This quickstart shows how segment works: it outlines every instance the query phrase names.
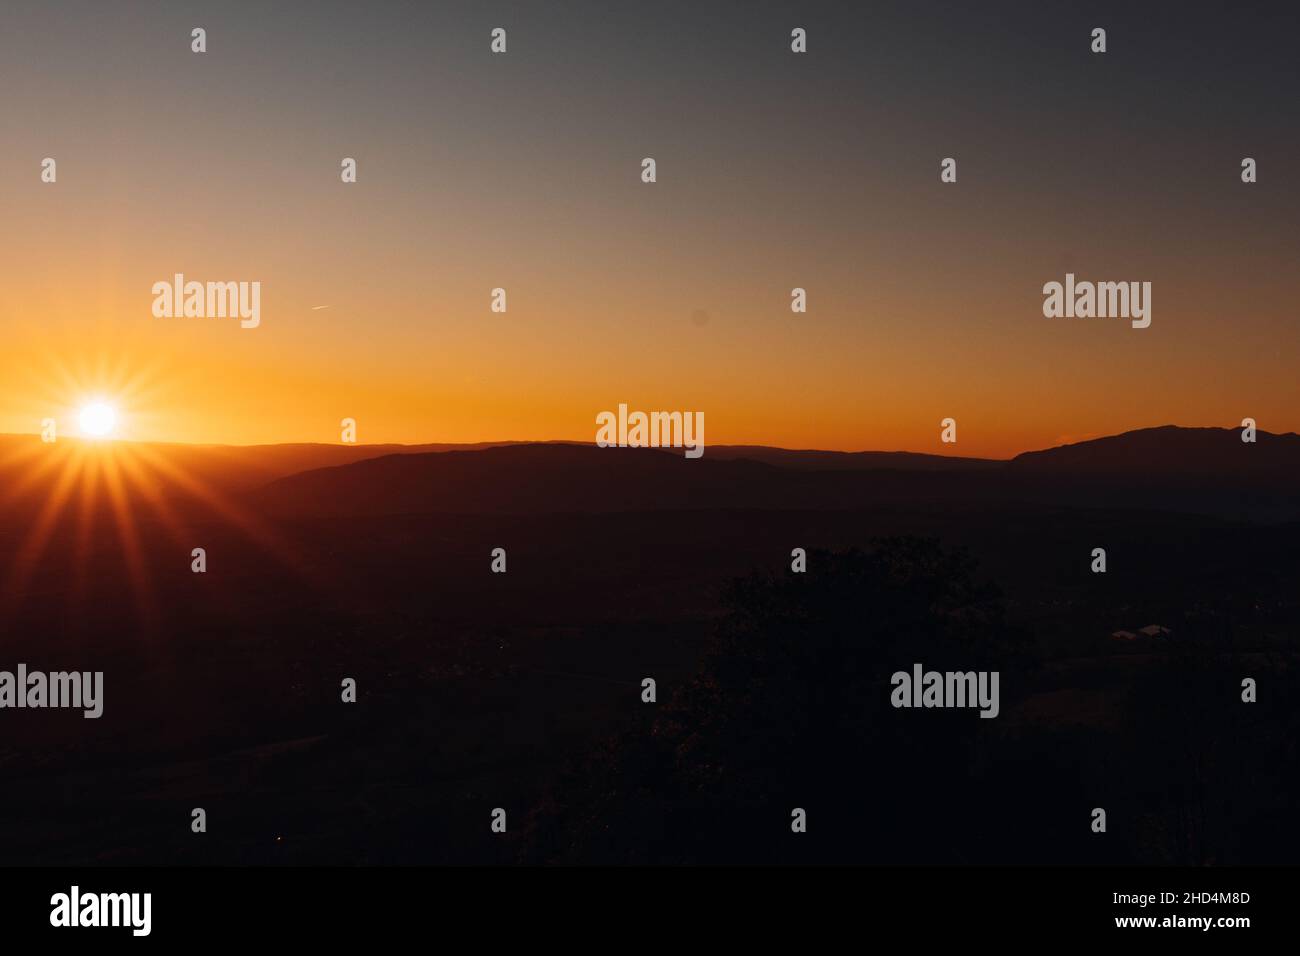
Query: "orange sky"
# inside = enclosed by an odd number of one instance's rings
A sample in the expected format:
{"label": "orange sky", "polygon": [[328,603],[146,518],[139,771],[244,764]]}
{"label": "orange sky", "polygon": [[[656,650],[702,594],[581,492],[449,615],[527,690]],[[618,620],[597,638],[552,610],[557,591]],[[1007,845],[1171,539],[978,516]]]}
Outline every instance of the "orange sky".
{"label": "orange sky", "polygon": [[[0,169],[4,203],[0,432],[35,432],[48,415],[67,433],[84,401],[101,395],[121,405],[121,438],[241,443],[339,440],[339,419],[355,417],[361,443],[594,438],[596,413],[618,407],[704,411],[707,442],[998,456],[1153,424],[1235,425],[1249,415],[1266,431],[1300,430],[1296,193],[1284,178],[1294,131],[1263,108],[1247,119],[1205,100],[1196,112],[1173,93],[1179,63],[1154,82],[1141,58],[1114,57],[1100,77],[1090,61],[1045,57],[1007,35],[1005,56],[1053,73],[1053,89],[1039,96],[1011,69],[970,66],[979,88],[924,72],[880,43],[875,60],[831,37],[804,63],[753,35],[785,21],[756,17],[721,55],[716,40],[634,44],[638,23],[581,27],[609,31],[584,47],[549,20],[518,21],[519,53],[496,59],[450,34],[434,55],[413,40],[311,22],[208,18],[222,42],[201,58],[188,51],[188,14],[121,22],[87,8],[91,22],[37,19],[2,42],[12,107]],[[1153,325],[1140,331],[1119,320],[1045,320],[1040,288],[1071,270],[1082,279],[1152,281]],[[262,282],[262,325],[245,331],[232,319],[153,318],[151,285],[178,272],[193,280]],[[1245,152],[1261,153],[1261,183],[1241,185],[1235,170]],[[958,156],[958,183],[939,183],[938,159]],[[341,157],[358,158],[359,183],[339,183]],[[641,184],[639,160],[656,156],[660,182]],[[808,314],[788,310],[793,286],[808,289]],[[42,157],[59,160],[57,184],[39,182]],[[939,443],[939,421],[957,419],[958,444]],[[506,287],[510,311],[491,313],[489,292]],[[949,42],[959,75],[963,47],[946,34],[925,42]],[[863,68],[880,71],[876,85],[855,85]],[[567,44],[564,62],[537,50]]]}

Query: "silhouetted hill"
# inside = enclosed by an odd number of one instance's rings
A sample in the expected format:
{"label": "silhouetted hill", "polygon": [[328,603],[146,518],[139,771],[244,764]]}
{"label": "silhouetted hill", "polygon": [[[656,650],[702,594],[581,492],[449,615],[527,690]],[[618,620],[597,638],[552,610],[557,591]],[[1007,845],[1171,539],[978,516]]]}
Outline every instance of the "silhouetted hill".
{"label": "silhouetted hill", "polygon": [[890,452],[841,452],[745,446],[712,446],[701,459],[686,459],[681,449],[628,449],[559,442],[462,445],[336,445],[200,446],[118,442],[95,446],[68,438],[47,446],[34,436],[0,436],[0,503],[7,514],[29,513],[63,488],[84,491],[85,478],[68,483],[68,462],[85,461],[102,472],[118,470],[123,498],[250,501],[273,515],[320,516],[440,513],[489,514],[725,509],[849,509],[901,505],[957,509],[1028,506],[1147,509],[1284,521],[1300,517],[1300,435],[1259,432],[1256,444],[1241,443],[1238,430],[1165,426],[1024,454],[1008,461]]}
{"label": "silhouetted hill", "polygon": [[[569,444],[517,445],[472,451],[390,456],[286,477],[258,491],[251,499],[273,513],[297,516],[407,514],[443,512],[492,514],[707,509],[848,509],[900,505],[958,509],[1026,506],[1151,509],[1269,520],[1300,518],[1300,469],[1295,464],[1300,437],[1260,434],[1258,444],[1243,444],[1232,430],[1168,428],[1150,429],[1019,457],[1008,463],[955,459],[941,467],[932,457],[863,453],[838,458],[836,453],[737,448],[718,456],[709,448],[701,459],[686,459],[680,450],[603,448]],[[871,462],[905,461],[915,468],[868,467]]]}
{"label": "silhouetted hill", "polygon": [[1028,497],[1098,507],[1145,508],[1267,520],[1293,520],[1300,516],[1300,435],[1258,432],[1256,443],[1242,443],[1239,430],[1165,426],[1019,455],[1004,470],[1012,484],[1032,490]]}
{"label": "silhouetted hill", "polygon": [[383,457],[341,467],[315,470],[276,481],[253,496],[252,501],[276,512],[295,515],[436,513],[507,513],[603,512],[734,507],[771,507],[780,503],[783,492],[792,492],[807,483],[801,474],[751,460],[686,460],[680,450],[608,448],[562,444],[529,444],[480,450]]}
{"label": "silhouetted hill", "polygon": [[[835,467],[900,457],[747,449],[789,463],[558,443],[399,453],[350,462],[375,447],[307,446],[234,449],[0,441],[0,625],[11,664],[106,673],[103,719],[10,709],[0,748],[0,864],[505,863],[524,858],[587,861],[851,862],[940,859],[973,862],[1283,863],[1297,858],[1295,763],[1300,526],[1219,519],[1300,512],[1295,495],[1233,470],[1208,479],[1195,454],[1164,474],[1155,447],[1136,433],[1135,467],[1087,469],[1095,444],[968,470]],[[886,684],[896,667],[948,665],[1002,671],[1002,717],[895,711]],[[161,502],[112,483],[134,466],[155,489],[227,483],[223,502],[180,494]],[[158,808],[221,807],[222,839],[197,840]],[[1074,808],[1083,791],[1105,793],[1115,838],[1098,841]],[[999,619],[1028,639],[1029,668],[1013,668]],[[304,461],[329,463],[248,489],[249,477]],[[810,832],[793,838],[787,822],[791,806],[817,807]],[[1157,622],[1170,635],[1117,642],[1111,633]],[[512,807],[510,834],[489,833],[484,810]],[[1240,704],[1239,675],[1259,679],[1260,703]],[[357,679],[359,706],[339,706],[342,676]],[[808,574],[787,574],[793,546],[807,548]],[[489,553],[507,547],[511,574],[491,573]],[[1092,547],[1108,548],[1108,574],[1090,573]],[[656,707],[640,702],[645,675],[659,682]],[[1083,455],[1074,470],[1048,468],[1056,455]],[[975,593],[996,582],[1004,596],[988,602]],[[726,601],[730,579],[757,580]],[[194,547],[207,553],[205,573],[192,570]],[[953,773],[967,784],[953,809]],[[961,548],[980,562],[960,571]],[[901,782],[882,789],[880,766]]]}
{"label": "silhouetted hill", "polygon": [[1087,476],[1106,475],[1130,477],[1159,476],[1163,481],[1171,477],[1184,481],[1233,479],[1293,486],[1300,483],[1300,437],[1294,433],[1276,434],[1258,431],[1255,443],[1242,442],[1240,429],[1196,428],[1165,426],[1134,431],[1050,449],[1023,453],[1008,463],[1013,471]]}
{"label": "silhouetted hill", "polygon": [[164,462],[185,476],[199,480],[208,486],[229,489],[253,487],[292,474],[312,469],[345,464],[386,455],[415,454],[455,450],[474,450],[510,444],[514,442],[434,443],[415,445],[294,443],[241,446],[143,442],[90,442],[74,437],[61,438],[55,443],[45,444],[37,435],[0,435],[0,478],[16,478],[19,471],[26,473],[30,466],[65,461],[87,452],[118,451],[123,461],[136,460],[146,469],[151,462]]}
{"label": "silhouetted hill", "polygon": [[93,510],[110,496],[133,508],[139,506],[151,512],[159,501],[184,506],[195,503],[209,511],[221,503],[229,504],[247,492],[281,477],[318,468],[351,463],[385,455],[424,454],[443,450],[491,448],[496,443],[403,445],[294,444],[238,446],[127,442],[93,442],[71,437],[47,444],[34,435],[0,435],[0,523],[22,520],[57,502],[61,507]]}
{"label": "silhouetted hill", "polygon": [[720,445],[707,447],[706,456],[720,460],[749,459],[788,468],[807,470],[849,470],[854,471],[888,469],[915,471],[967,471],[997,468],[1005,464],[1004,460],[945,456],[906,452],[863,451],[851,452],[816,450],[799,450],[750,445]]}

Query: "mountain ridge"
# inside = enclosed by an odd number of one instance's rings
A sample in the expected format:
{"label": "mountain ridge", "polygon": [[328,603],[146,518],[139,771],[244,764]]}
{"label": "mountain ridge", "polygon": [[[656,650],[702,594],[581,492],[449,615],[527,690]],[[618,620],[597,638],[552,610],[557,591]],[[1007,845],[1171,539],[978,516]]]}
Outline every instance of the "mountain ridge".
{"label": "mountain ridge", "polygon": [[[1138,507],[1272,518],[1300,517],[1300,436],[1259,433],[1256,445],[1243,443],[1235,429],[1182,429],[1170,425],[1044,450],[1004,462],[960,459],[950,468],[921,457],[921,467],[907,467],[915,458],[878,457],[834,459],[834,467],[818,468],[819,452],[802,459],[791,449],[768,457],[794,465],[741,456],[747,449],[731,446],[733,453],[686,460],[679,449],[624,449],[575,444],[523,444],[468,451],[382,456],[351,464],[308,471],[270,482],[253,497],[261,507],[284,515],[428,513],[433,512],[517,513],[716,509],[850,509],[881,506],[972,507],[1006,506],[1018,503],[1072,507]],[[855,460],[867,467],[845,467]]]}

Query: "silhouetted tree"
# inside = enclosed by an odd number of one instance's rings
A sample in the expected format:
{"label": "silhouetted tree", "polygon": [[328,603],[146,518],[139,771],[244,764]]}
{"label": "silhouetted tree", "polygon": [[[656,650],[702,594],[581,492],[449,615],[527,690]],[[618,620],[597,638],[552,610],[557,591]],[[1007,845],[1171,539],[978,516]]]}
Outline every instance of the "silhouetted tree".
{"label": "silhouetted tree", "polygon": [[[806,574],[752,575],[731,584],[725,596],[726,613],[700,674],[672,698],[652,722],[609,743],[564,778],[531,820],[527,854],[532,859],[592,862],[962,861],[979,826],[979,801],[967,792],[981,755],[981,740],[994,735],[997,721],[980,719],[977,710],[900,710],[890,706],[891,674],[920,662],[928,670],[1000,670],[1003,708],[1025,663],[1023,639],[1008,626],[995,588],[977,581],[970,560],[929,540],[904,538],[879,541],[869,552],[813,553]],[[808,833],[791,833],[791,811],[798,806],[808,813]]]}

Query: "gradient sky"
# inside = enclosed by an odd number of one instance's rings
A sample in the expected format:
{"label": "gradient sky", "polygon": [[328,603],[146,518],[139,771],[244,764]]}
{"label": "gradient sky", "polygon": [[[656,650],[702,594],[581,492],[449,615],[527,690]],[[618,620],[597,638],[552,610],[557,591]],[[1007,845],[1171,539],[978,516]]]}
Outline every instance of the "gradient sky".
{"label": "gradient sky", "polygon": [[[66,434],[85,399],[103,394],[123,406],[122,438],[199,442],[339,441],[339,419],[356,418],[360,442],[594,439],[596,413],[613,408],[704,410],[707,442],[1000,455],[1156,424],[1234,425],[1251,415],[1265,431],[1300,431],[1300,189],[1300,72],[1295,65],[1296,13],[1222,3],[905,3],[60,3],[7,0],[0,8],[0,330],[0,432],[35,432],[52,415]],[[1043,318],[1041,286],[1070,271],[1082,279],[1152,281],[1153,324]],[[232,319],[154,319],[150,286],[179,272],[191,279],[261,281],[262,327],[245,331]],[[791,27],[808,29],[809,54],[789,53]],[[1091,27],[1108,28],[1109,53],[1089,53]],[[958,183],[939,183],[939,159],[958,158]],[[489,53],[489,30],[508,29],[509,53]],[[958,419],[958,444],[939,444],[942,417]],[[341,157],[358,159],[359,183],[339,182]],[[1240,183],[1241,157],[1258,159],[1260,182]],[[809,313],[789,312],[793,286],[808,289]],[[190,53],[191,27],[208,29],[208,53]],[[489,291],[507,288],[509,313],[489,312]],[[641,157],[658,160],[658,183],[640,183]],[[39,182],[43,157],[58,160],[58,184]]]}

